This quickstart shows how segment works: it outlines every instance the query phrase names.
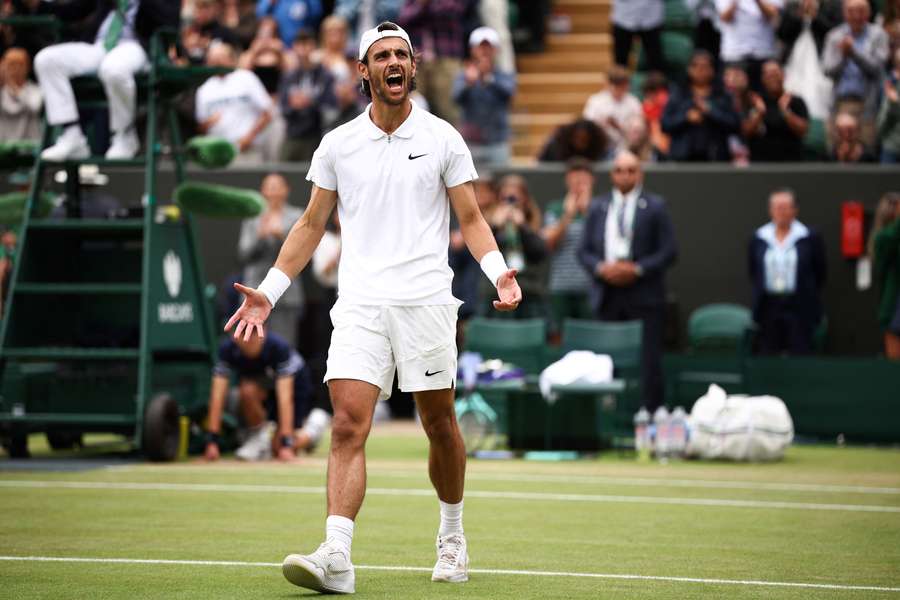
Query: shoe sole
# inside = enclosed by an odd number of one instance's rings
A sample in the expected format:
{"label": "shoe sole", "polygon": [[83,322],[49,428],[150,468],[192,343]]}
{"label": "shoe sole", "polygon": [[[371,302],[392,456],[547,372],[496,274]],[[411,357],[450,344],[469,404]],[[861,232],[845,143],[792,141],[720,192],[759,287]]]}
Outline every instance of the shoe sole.
{"label": "shoe sole", "polygon": [[296,586],[321,592],[340,594],[353,594],[354,590],[344,590],[330,587],[326,585],[318,575],[318,571],[315,566],[301,558],[293,558],[290,563],[286,558],[282,566],[282,571],[285,578],[291,583]]}
{"label": "shoe sole", "polygon": [[467,582],[469,578],[467,572],[462,574],[454,575],[455,576],[444,577],[432,576],[432,582],[451,583],[463,583]]}

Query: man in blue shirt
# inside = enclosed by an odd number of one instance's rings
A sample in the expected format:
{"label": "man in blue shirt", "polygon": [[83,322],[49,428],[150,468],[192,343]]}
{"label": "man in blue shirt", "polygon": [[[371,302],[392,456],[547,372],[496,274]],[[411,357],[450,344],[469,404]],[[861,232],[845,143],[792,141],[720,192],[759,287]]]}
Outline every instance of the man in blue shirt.
{"label": "man in blue shirt", "polygon": [[[220,344],[217,363],[214,368],[210,395],[207,442],[205,456],[207,460],[219,459],[219,439],[222,415],[225,407],[227,393],[233,377],[237,379],[240,413],[250,432],[246,441],[235,453],[241,460],[260,460],[269,458],[274,451],[280,461],[294,459],[296,449],[310,448],[318,440],[306,430],[295,431],[303,422],[309,409],[312,387],[307,367],[299,353],[277,334],[267,332],[266,337],[253,336],[249,341],[226,336]],[[277,436],[272,440],[269,420],[278,420]]]}
{"label": "man in blue shirt", "polygon": [[260,0],[257,5],[256,12],[258,18],[270,16],[275,19],[279,27],[279,34],[285,46],[290,47],[301,29],[317,30],[323,12],[320,0]]}
{"label": "man in blue shirt", "polygon": [[494,61],[500,42],[498,32],[488,27],[480,27],[472,32],[469,39],[471,60],[457,76],[453,88],[453,98],[462,111],[461,130],[476,163],[505,164],[509,161],[509,131],[508,115],[510,104],[516,89],[516,75],[502,71],[496,67]]}

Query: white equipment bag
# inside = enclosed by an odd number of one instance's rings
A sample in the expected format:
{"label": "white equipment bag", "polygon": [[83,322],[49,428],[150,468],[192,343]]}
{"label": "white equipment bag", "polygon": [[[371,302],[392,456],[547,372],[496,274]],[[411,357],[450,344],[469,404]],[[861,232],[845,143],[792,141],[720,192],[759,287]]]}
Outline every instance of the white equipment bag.
{"label": "white equipment bag", "polygon": [[808,22],[794,44],[785,66],[785,76],[784,87],[787,92],[803,99],[806,104],[811,118],[819,120],[826,120],[830,113],[833,82],[824,73],[820,61],[817,48]]}
{"label": "white equipment bag", "polygon": [[783,459],[786,448],[792,443],[794,432],[793,423],[787,407],[781,399],[771,396],[750,397],[743,395],[728,396],[722,388],[714,384],[709,387],[707,394],[698,399],[692,409],[689,419],[690,436],[686,455],[697,458],[742,461],[770,461]]}

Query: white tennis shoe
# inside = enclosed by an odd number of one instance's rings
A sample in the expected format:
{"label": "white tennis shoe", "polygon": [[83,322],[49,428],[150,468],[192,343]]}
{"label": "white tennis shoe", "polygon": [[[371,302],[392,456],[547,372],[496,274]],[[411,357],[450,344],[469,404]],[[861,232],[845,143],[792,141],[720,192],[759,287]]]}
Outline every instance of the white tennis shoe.
{"label": "white tennis shoe", "polygon": [[355,592],[355,576],[354,569],[346,550],[336,543],[325,541],[316,551],[309,555],[290,554],[283,561],[282,570],[285,577],[289,582],[297,586],[321,592],[351,594]]}
{"label": "white tennis shoe", "polygon": [[437,562],[432,573],[432,581],[458,583],[468,581],[468,559],[466,538],[463,533],[444,536],[438,536],[436,541],[437,555]]}
{"label": "white tennis shoe", "polygon": [[86,138],[79,127],[75,126],[71,126],[66,128],[62,134],[57,139],[55,144],[44,149],[41,153],[42,159],[48,161],[64,161],[70,159],[81,159],[88,158],[91,152]]}
{"label": "white tennis shoe", "polygon": [[267,422],[249,431],[246,441],[236,450],[235,455],[239,460],[248,461],[270,460],[272,456],[271,441],[273,432],[275,428],[273,423]]}

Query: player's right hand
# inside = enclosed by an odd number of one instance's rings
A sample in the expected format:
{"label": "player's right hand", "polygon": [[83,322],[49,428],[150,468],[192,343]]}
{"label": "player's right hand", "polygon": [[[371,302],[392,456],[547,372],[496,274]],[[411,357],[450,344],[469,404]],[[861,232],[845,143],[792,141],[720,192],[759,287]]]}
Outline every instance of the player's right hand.
{"label": "player's right hand", "polygon": [[516,280],[517,269],[511,269],[499,277],[496,287],[497,289],[499,300],[494,300],[493,305],[496,310],[503,312],[514,310],[517,308],[522,299],[522,292]]}
{"label": "player's right hand", "polygon": [[243,333],[245,341],[249,341],[255,328],[259,337],[264,337],[263,324],[271,312],[272,307],[265,295],[257,290],[235,282],[234,288],[244,296],[244,301],[225,326],[223,330],[228,331],[237,323],[234,336],[238,340]]}
{"label": "player's right hand", "polygon": [[204,455],[204,459],[208,461],[217,461],[220,457],[220,452],[217,443],[208,443],[205,450]]}

